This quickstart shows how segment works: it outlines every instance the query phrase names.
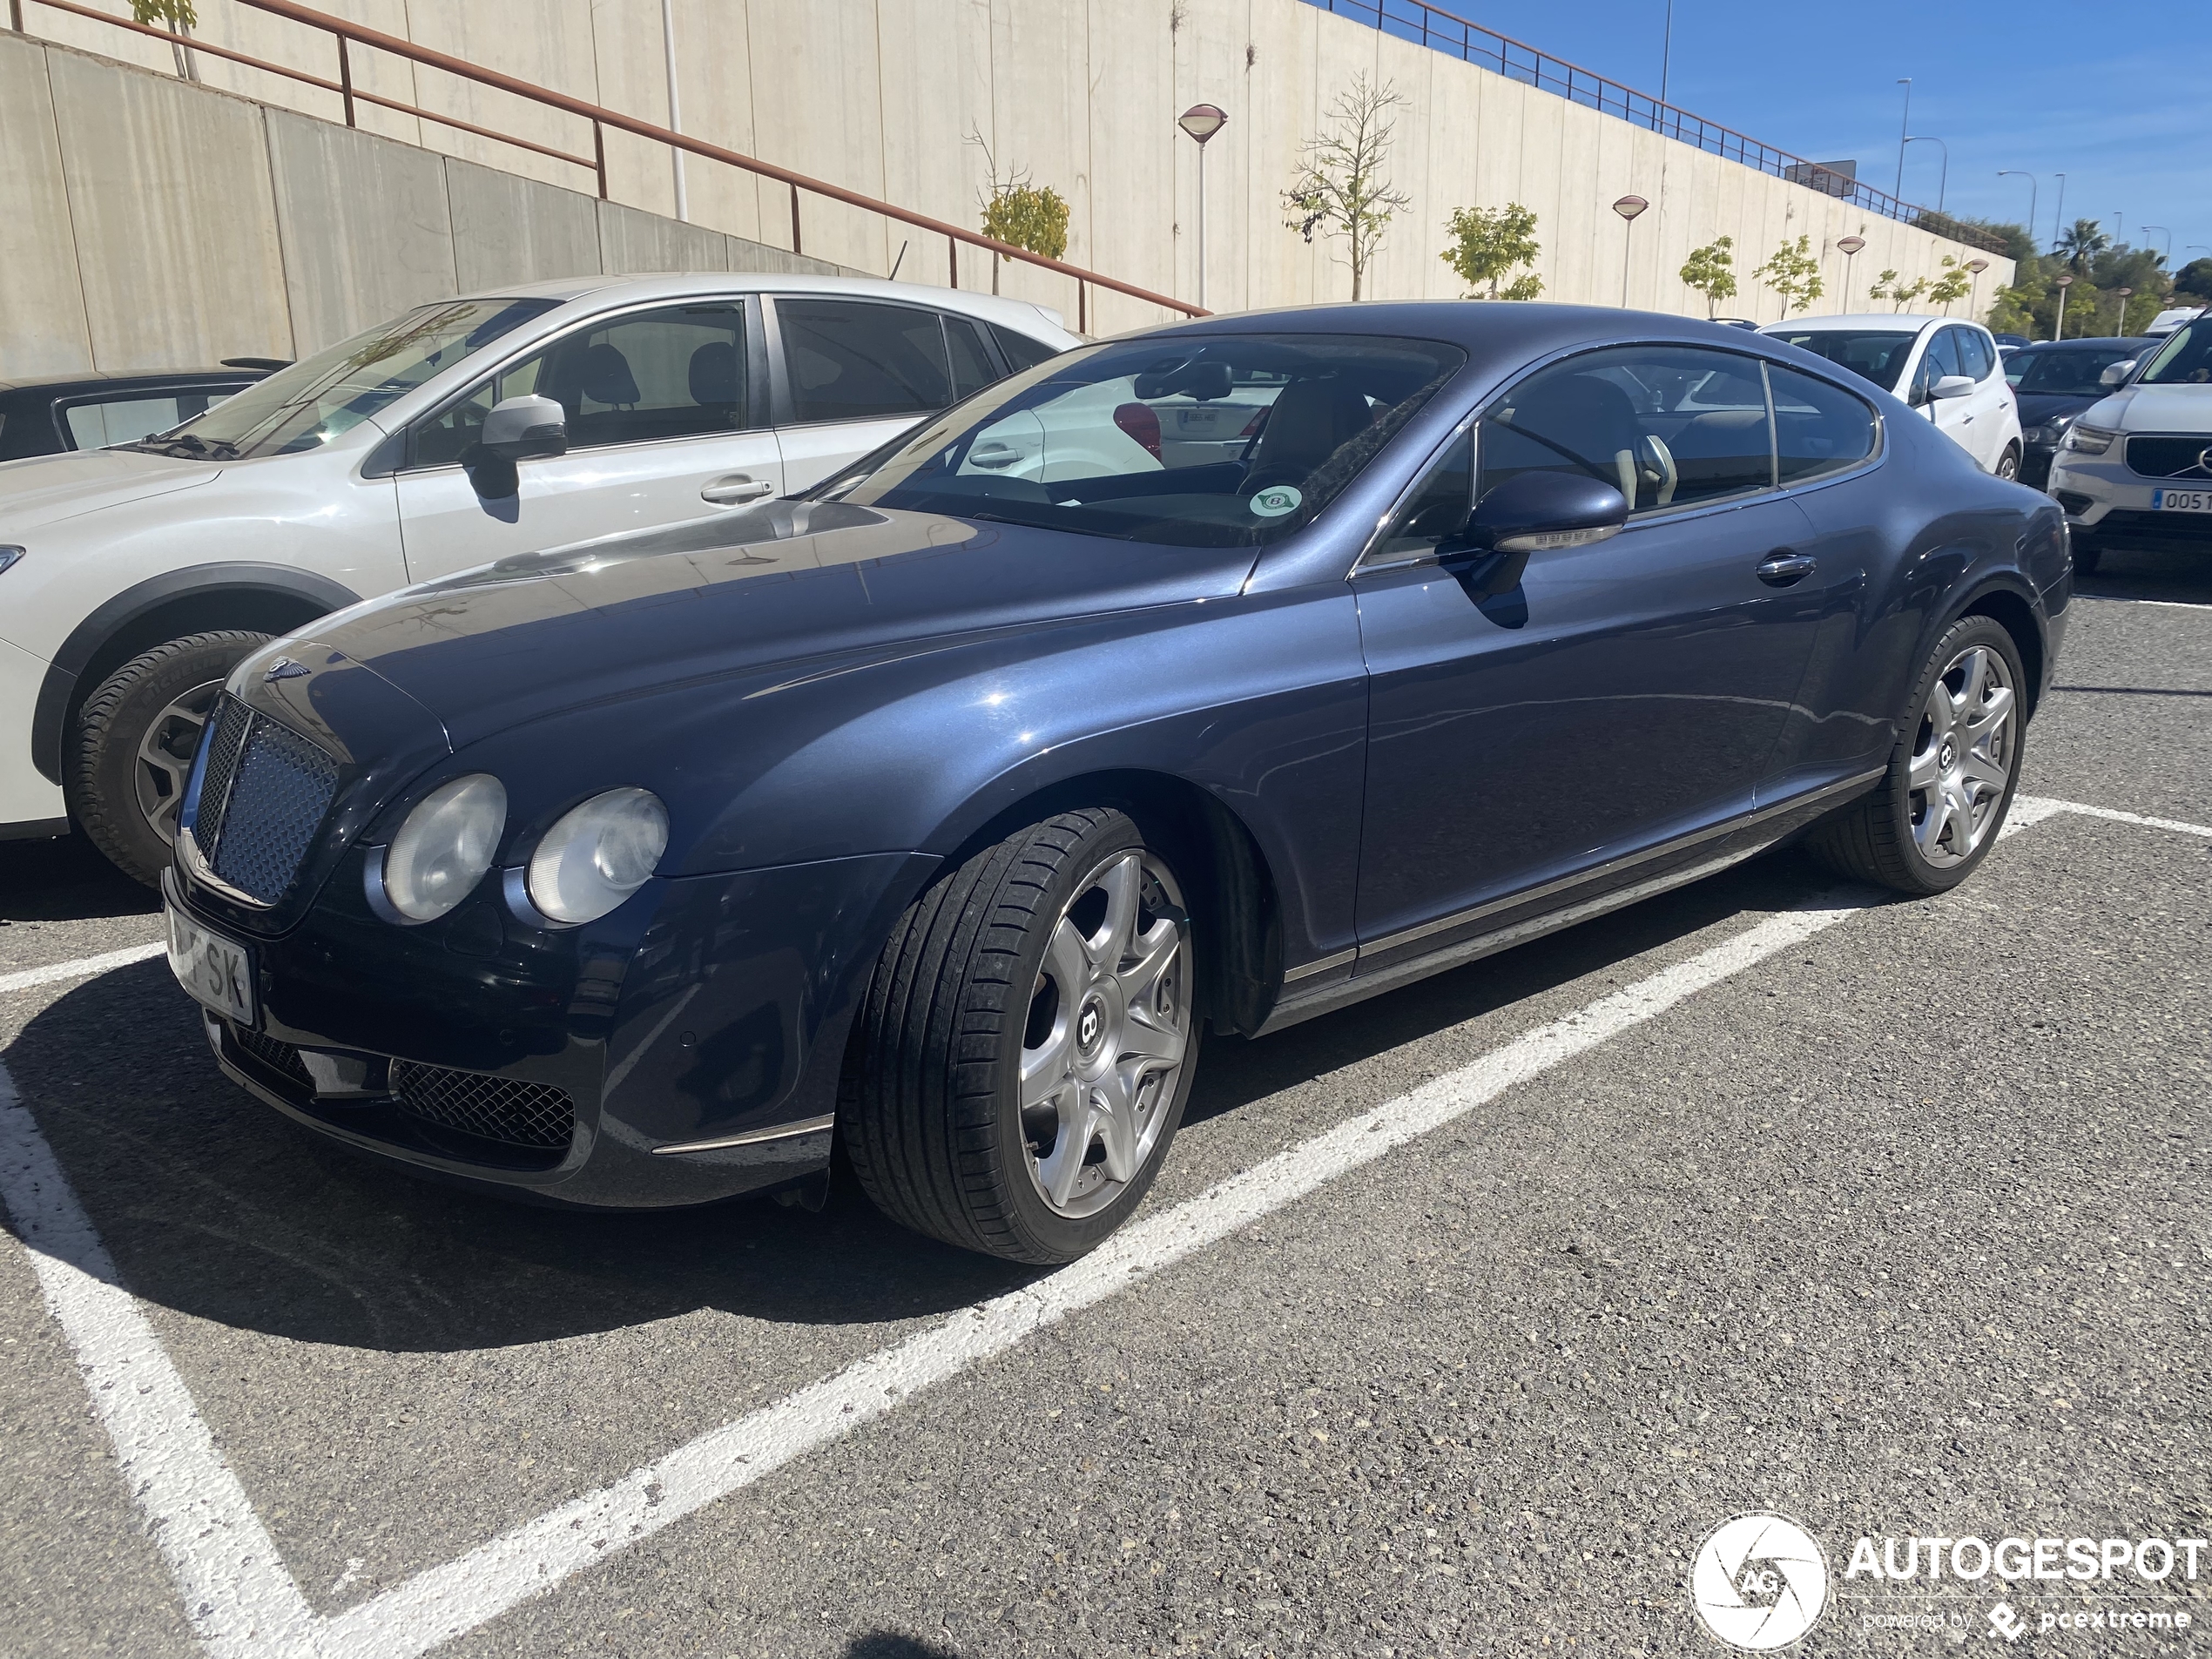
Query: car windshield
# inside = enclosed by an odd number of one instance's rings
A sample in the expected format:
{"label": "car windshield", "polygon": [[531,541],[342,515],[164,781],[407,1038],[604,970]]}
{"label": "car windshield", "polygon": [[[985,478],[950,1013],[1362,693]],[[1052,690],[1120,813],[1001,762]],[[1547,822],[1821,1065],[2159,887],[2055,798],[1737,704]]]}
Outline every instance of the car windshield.
{"label": "car windshield", "polygon": [[1066,354],[967,401],[824,487],[819,495],[866,506],[928,511],[1129,540],[1196,547],[1260,545],[1304,526],[1327,506],[1467,359],[1456,347],[1381,335],[1244,334],[1138,339]]}
{"label": "car windshield", "polygon": [[2103,370],[2113,363],[2128,361],[2135,353],[2126,349],[2067,350],[2031,348],[2016,354],[2006,363],[2006,378],[2017,392],[2026,394],[2102,395],[2107,390],[2100,379]]}
{"label": "car windshield", "polygon": [[1849,369],[1885,390],[1896,390],[1904,365],[1918,336],[1917,331],[1836,329],[1770,330],[1770,334]]}
{"label": "car windshield", "polygon": [[175,428],[129,447],[215,459],[240,459],[311,450],[335,438],[435,375],[559,303],[550,299],[455,300],[421,307],[285,368]]}
{"label": "car windshield", "polygon": [[2179,329],[2161,346],[2139,377],[2137,384],[2212,384],[2212,317],[2200,316]]}

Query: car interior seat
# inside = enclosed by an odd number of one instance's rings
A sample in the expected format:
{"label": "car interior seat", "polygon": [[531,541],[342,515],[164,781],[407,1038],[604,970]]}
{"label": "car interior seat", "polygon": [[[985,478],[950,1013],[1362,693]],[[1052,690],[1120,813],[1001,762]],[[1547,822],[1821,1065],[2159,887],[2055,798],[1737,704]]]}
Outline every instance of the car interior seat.
{"label": "car interior seat", "polygon": [[1526,470],[1556,470],[1577,463],[1592,476],[1615,485],[1634,506],[1639,481],[1636,455],[1644,432],[1627,392],[1595,374],[1572,374],[1542,380],[1509,409],[1501,410],[1494,421],[1523,440],[1481,461],[1486,477]]}
{"label": "car interior seat", "polygon": [[1341,378],[1324,376],[1295,381],[1280,392],[1267,416],[1242,486],[1246,492],[1273,483],[1299,483],[1314,473],[1341,447],[1366,428],[1373,417],[1364,395]]}
{"label": "car interior seat", "polygon": [[726,416],[738,415],[743,395],[737,348],[729,341],[713,341],[696,348],[689,358],[687,386],[693,403]]}
{"label": "car interior seat", "polygon": [[617,347],[603,341],[587,347],[583,356],[580,378],[582,395],[585,400],[603,405],[621,408],[633,408],[640,401],[640,393],[627,357]]}

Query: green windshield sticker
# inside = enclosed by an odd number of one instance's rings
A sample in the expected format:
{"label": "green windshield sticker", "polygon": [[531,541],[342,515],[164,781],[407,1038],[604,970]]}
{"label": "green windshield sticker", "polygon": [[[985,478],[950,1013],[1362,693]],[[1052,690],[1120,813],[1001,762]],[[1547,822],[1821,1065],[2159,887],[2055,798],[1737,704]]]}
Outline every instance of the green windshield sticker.
{"label": "green windshield sticker", "polygon": [[1251,510],[1257,516],[1270,518],[1283,516],[1295,511],[1303,501],[1302,494],[1298,489],[1285,484],[1263,489],[1251,497],[1249,503]]}

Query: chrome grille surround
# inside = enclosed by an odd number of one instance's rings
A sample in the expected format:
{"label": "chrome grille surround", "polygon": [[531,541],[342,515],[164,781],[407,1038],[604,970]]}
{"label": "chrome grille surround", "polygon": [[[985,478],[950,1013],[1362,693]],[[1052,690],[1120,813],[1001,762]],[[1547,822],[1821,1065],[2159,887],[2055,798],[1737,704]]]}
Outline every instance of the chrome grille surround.
{"label": "chrome grille surround", "polygon": [[329,807],[339,779],[340,762],[317,744],[226,694],[220,704],[200,786],[199,806],[187,851],[226,891],[265,908],[283,897]]}

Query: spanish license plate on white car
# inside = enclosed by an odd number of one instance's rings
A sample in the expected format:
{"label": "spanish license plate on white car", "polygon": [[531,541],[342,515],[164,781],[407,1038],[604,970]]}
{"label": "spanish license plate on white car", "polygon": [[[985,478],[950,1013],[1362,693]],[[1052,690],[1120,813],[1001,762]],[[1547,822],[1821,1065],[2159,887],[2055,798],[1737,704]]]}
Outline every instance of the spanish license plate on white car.
{"label": "spanish license plate on white car", "polygon": [[2212,489],[2179,489],[2161,488],[2154,490],[2151,505],[2154,510],[2180,512],[2212,513]]}
{"label": "spanish license plate on white car", "polygon": [[250,948],[206,928],[172,907],[165,907],[169,965],[187,992],[207,1007],[240,1024],[252,1028],[255,1022],[253,961]]}

